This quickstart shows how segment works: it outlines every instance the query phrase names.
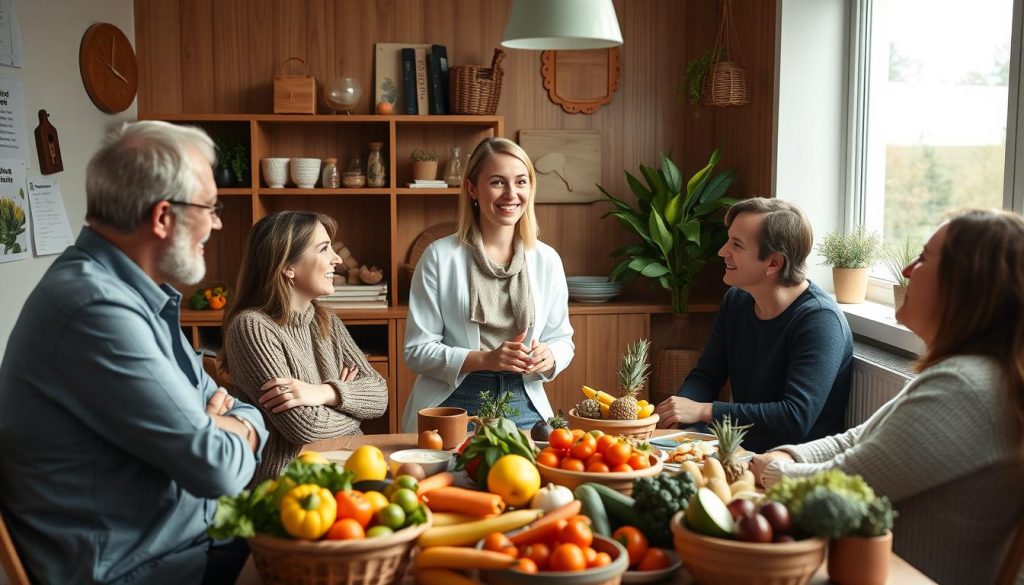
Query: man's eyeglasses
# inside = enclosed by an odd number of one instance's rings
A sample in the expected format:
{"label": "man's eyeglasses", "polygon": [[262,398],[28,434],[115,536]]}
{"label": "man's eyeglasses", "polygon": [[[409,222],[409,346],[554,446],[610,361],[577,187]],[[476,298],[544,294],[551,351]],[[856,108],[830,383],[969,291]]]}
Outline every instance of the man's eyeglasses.
{"label": "man's eyeglasses", "polygon": [[173,200],[167,200],[167,202],[173,205],[178,205],[195,207],[210,210],[219,218],[223,215],[224,204],[218,200],[214,205],[206,205]]}

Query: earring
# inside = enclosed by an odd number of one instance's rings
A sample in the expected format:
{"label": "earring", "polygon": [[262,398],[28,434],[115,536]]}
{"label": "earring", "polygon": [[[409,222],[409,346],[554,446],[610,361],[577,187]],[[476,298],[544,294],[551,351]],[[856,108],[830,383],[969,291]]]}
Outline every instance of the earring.
{"label": "earring", "polygon": [[475,208],[477,208],[479,207],[479,203],[477,199],[475,198],[473,198],[471,202],[471,206]]}

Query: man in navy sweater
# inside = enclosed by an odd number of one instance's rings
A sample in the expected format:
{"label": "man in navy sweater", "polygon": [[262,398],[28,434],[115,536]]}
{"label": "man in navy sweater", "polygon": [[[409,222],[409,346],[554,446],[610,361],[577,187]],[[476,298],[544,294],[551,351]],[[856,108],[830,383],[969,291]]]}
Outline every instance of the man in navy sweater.
{"label": "man in navy sweater", "polygon": [[[813,243],[813,230],[805,214],[797,206],[777,199],[753,198],[732,205],[725,217],[729,238],[719,252],[725,263],[724,282],[732,286],[723,298],[711,335],[698,362],[676,395],[657,405],[661,428],[712,422],[727,415],[740,424],[753,424],[742,446],[759,453],[781,444],[797,444],[842,432],[850,386],[852,357],[852,335],[846,320],[834,300],[819,287],[805,278],[805,262]],[[727,379],[732,383],[733,403],[715,400]]]}

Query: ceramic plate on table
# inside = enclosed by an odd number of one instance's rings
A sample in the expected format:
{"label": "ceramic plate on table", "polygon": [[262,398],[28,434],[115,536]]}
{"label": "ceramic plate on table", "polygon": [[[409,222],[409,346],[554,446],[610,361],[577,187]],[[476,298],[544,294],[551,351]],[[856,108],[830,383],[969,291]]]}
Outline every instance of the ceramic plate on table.
{"label": "ceramic plate on table", "polygon": [[718,444],[717,438],[712,434],[689,431],[682,431],[653,438],[649,442],[653,445],[670,450],[674,450],[677,445],[687,441],[703,441],[708,442],[714,445]]}
{"label": "ceramic plate on table", "polygon": [[666,556],[670,559],[671,563],[667,568],[663,569],[648,571],[643,571],[629,570],[624,573],[621,580],[622,583],[654,583],[666,581],[673,578],[682,565],[681,561],[676,553],[671,550],[665,549]]}
{"label": "ceramic plate on table", "polygon": [[319,453],[329,461],[343,466],[351,455],[353,451],[349,450],[338,450],[334,451],[323,451]]}

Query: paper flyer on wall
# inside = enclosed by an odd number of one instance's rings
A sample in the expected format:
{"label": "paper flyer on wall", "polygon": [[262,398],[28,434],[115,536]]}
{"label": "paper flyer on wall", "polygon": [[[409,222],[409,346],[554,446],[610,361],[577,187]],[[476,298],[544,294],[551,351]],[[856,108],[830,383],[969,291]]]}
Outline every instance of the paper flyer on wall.
{"label": "paper flyer on wall", "polygon": [[28,179],[28,189],[30,216],[35,254],[41,256],[61,253],[73,243],[72,232],[59,187],[54,178],[41,176],[33,176]]}
{"label": "paper flyer on wall", "polygon": [[19,68],[23,67],[23,56],[21,31],[13,0],[0,0],[0,65],[10,66]]}
{"label": "paper flyer on wall", "polygon": [[0,160],[0,263],[25,259],[29,254],[28,217],[28,202],[26,196],[26,172],[23,160]]}
{"label": "paper flyer on wall", "polygon": [[0,159],[18,159],[27,164],[29,158],[22,88],[22,84],[19,80],[0,77]]}

